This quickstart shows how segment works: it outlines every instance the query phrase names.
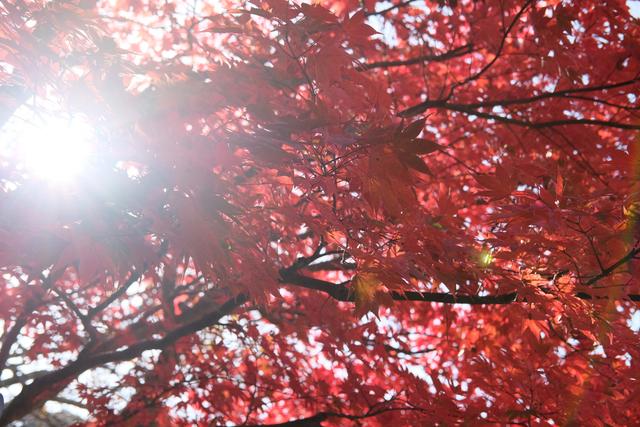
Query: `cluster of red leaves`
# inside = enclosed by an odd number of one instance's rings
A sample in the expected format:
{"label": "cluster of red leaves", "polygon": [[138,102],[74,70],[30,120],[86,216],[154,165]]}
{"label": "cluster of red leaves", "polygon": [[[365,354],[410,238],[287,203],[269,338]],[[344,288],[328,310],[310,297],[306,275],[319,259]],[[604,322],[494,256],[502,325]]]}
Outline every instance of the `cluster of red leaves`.
{"label": "cluster of red leaves", "polygon": [[15,0],[0,5],[0,124],[6,123],[16,107],[53,95],[66,111],[85,117],[98,135],[88,174],[64,189],[51,189],[4,161],[0,167],[0,315],[3,327],[0,367],[13,373],[1,385],[23,384],[0,418],[0,424],[19,419],[49,400],[71,401],[90,409],[89,420],[96,425],[265,424],[305,419],[308,425],[510,424],[630,425],[639,417],[639,327],[630,323],[640,297],[638,268],[639,159],[640,28],[624,1],[414,1],[390,2],[333,0],[301,4],[278,0],[200,4],[136,0],[47,2]]}

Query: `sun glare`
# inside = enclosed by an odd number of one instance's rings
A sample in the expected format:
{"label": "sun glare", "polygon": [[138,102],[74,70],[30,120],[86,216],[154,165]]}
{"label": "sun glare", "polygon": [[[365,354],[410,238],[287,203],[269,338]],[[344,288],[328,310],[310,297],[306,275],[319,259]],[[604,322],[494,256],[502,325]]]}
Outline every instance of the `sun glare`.
{"label": "sun glare", "polygon": [[67,184],[78,178],[81,173],[86,169],[88,159],[91,153],[91,143],[94,137],[92,129],[85,120],[80,117],[46,117],[34,116],[27,118],[17,112],[0,134],[0,156],[5,164],[23,173],[29,177],[45,181],[51,184]]}

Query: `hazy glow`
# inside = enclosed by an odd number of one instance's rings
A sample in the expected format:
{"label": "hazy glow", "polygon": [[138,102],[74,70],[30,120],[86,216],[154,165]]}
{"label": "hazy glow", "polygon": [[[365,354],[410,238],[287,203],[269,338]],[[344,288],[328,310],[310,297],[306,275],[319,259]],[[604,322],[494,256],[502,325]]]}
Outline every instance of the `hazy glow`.
{"label": "hazy glow", "polygon": [[14,120],[10,120],[7,126],[10,133],[0,136],[0,150],[4,161],[11,163],[14,168],[23,172],[30,177],[40,179],[53,184],[69,183],[80,175],[86,168],[88,159],[91,153],[91,143],[94,137],[91,127],[79,117],[66,118],[56,117],[32,117],[25,120],[21,118]]}
{"label": "hazy glow", "polygon": [[36,128],[27,134],[20,145],[20,155],[24,160],[26,170],[37,177],[51,181],[67,181],[74,178],[83,170],[90,153],[89,141],[91,137],[91,132],[87,125],[75,120],[64,121],[56,120],[44,123],[44,126]]}

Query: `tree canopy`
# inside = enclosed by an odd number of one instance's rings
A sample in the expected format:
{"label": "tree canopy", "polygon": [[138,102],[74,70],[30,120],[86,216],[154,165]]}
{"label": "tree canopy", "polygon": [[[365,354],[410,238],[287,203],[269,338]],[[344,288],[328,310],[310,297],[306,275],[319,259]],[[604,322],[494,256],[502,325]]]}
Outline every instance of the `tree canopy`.
{"label": "tree canopy", "polygon": [[308,4],[281,0],[51,0],[7,0],[0,3],[0,367],[5,404],[0,425],[23,419],[41,409],[66,408],[91,425],[276,425],[285,426],[416,425],[632,425],[640,418],[640,284],[639,171],[640,23],[624,0],[402,0],[319,0]]}

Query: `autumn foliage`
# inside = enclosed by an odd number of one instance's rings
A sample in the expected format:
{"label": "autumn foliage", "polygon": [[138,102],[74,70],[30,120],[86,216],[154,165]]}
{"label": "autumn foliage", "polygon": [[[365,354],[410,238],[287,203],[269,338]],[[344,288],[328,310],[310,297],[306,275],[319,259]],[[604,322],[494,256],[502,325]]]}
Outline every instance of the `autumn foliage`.
{"label": "autumn foliage", "polygon": [[7,0],[0,5],[0,126],[15,126],[14,112],[27,107],[35,116],[47,108],[85,120],[93,131],[92,150],[82,174],[65,186],[55,186],[0,157],[0,387],[7,403],[0,417],[3,426],[54,402],[81,413],[90,425],[528,425],[635,425],[640,417],[639,257],[640,173],[640,24],[623,0],[429,0],[425,1],[323,0],[309,4],[276,0],[165,1],[143,0]]}

